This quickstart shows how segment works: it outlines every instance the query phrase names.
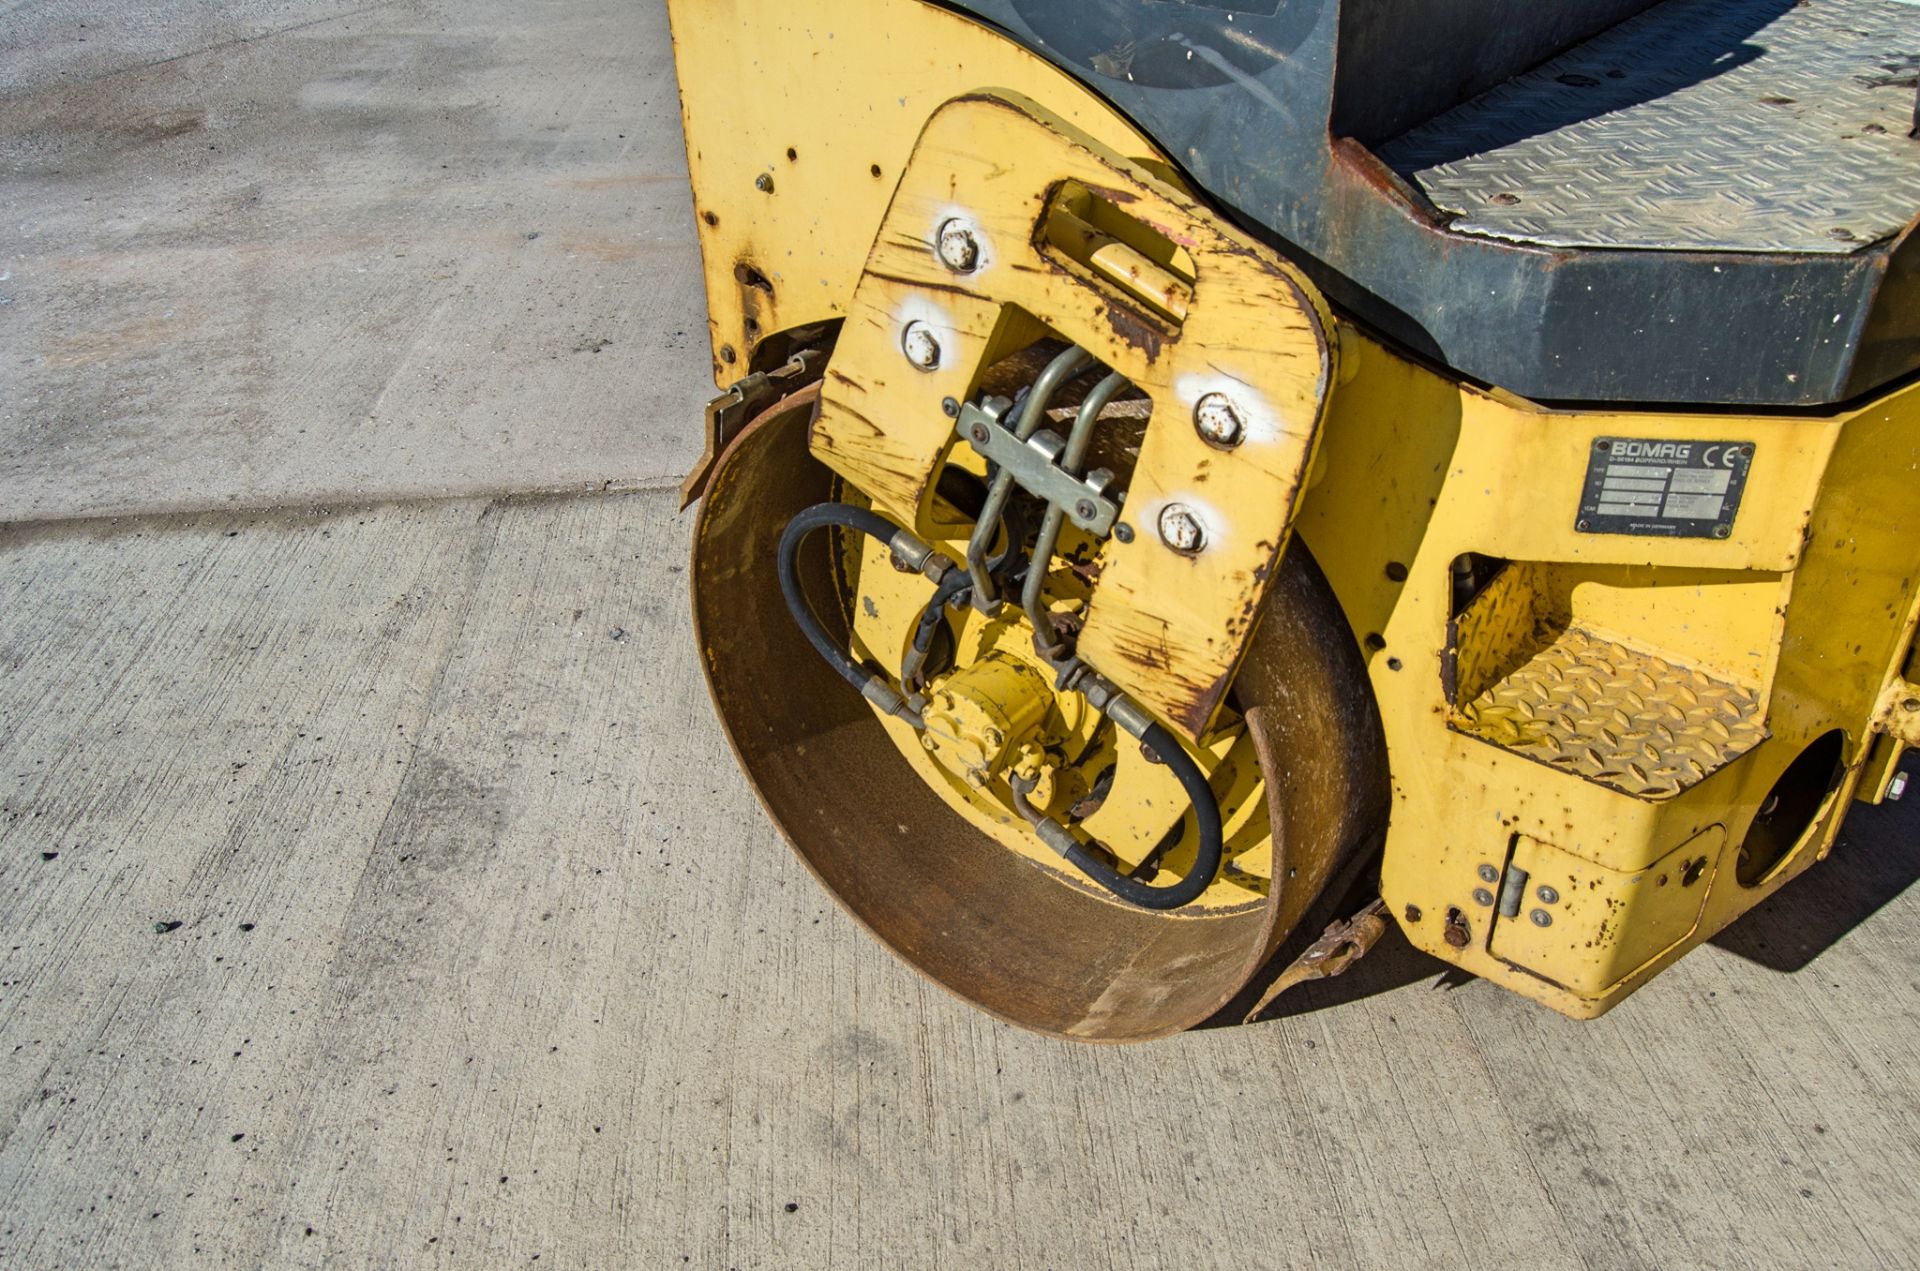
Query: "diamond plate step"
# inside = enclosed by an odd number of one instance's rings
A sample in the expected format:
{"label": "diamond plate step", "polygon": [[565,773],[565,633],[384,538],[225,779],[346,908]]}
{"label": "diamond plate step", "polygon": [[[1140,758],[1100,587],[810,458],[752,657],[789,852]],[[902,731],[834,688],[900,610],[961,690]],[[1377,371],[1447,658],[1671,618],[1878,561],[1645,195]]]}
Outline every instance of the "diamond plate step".
{"label": "diamond plate step", "polygon": [[1454,215],[1454,231],[1553,246],[1845,253],[1897,233],[1920,212],[1920,143],[1907,135],[1915,124],[1916,70],[1920,68],[1920,8],[1902,0],[1669,0],[1422,125],[1383,147],[1380,157]]}
{"label": "diamond plate step", "polygon": [[1453,714],[1452,725],[1460,732],[1638,798],[1658,801],[1676,796],[1747,753],[1767,736],[1761,700],[1753,689],[1665,659],[1644,650],[1576,627],[1570,628]]}

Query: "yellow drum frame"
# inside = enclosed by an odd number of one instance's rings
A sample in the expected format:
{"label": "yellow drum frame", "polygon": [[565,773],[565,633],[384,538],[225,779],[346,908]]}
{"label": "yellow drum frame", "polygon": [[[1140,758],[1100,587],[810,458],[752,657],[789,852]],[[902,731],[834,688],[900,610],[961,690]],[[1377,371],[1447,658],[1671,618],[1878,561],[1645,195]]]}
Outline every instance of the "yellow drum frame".
{"label": "yellow drum frame", "polygon": [[[1552,409],[1454,379],[1397,352],[1327,308],[1310,284],[1281,268],[1297,298],[1274,311],[1318,351],[1293,382],[1318,423],[1300,432],[1297,455],[1223,498],[1226,513],[1272,527],[1255,539],[1277,560],[1288,528],[1313,551],[1360,649],[1384,726],[1393,797],[1380,883],[1392,917],[1419,948],[1574,1016],[1596,1016],[1827,854],[1850,800],[1883,798],[1920,726],[1912,653],[1920,592],[1920,386],[1906,385],[1844,410],[1764,413]],[[899,368],[896,293],[941,282],[922,227],[907,241],[882,235],[899,190],[917,225],[936,209],[900,182],[948,117],[985,97],[1024,120],[997,141],[1017,169],[1058,167],[1059,176],[1113,187],[1112,174],[1237,244],[1181,191],[1173,168],[1127,123],[1059,70],[989,31],[930,5],[734,0],[724,22],[681,0],[672,9],[707,282],[716,384],[780,365],[801,333],[844,321],[814,449],[900,518],[928,530],[926,488],[943,453],[930,403],[971,389]],[[1684,443],[1713,437],[1752,446],[1744,499],[1725,538],[1656,538],[1586,533],[1574,513],[1595,448],[1620,437]],[[1112,642],[1100,648],[1142,700],[1191,739],[1202,734],[1250,634],[1218,624],[1191,591],[1114,590],[1135,622],[1158,614],[1205,674],[1158,680]],[[1022,195],[965,203],[1018,243],[1031,243],[1042,209]],[[1055,329],[1086,326],[1069,304],[1029,299],[1021,307]],[[885,435],[886,456],[851,444],[855,414]],[[1797,810],[1784,841],[1766,840],[1785,803]],[[946,139],[930,161],[954,171],[960,144]],[[990,330],[956,322],[957,340],[990,343]],[[1176,418],[1181,406],[1156,398],[1156,421]],[[853,406],[876,392],[889,397],[885,411]],[[1048,289],[1085,296],[1084,276]],[[976,369],[981,347],[953,365]]]}

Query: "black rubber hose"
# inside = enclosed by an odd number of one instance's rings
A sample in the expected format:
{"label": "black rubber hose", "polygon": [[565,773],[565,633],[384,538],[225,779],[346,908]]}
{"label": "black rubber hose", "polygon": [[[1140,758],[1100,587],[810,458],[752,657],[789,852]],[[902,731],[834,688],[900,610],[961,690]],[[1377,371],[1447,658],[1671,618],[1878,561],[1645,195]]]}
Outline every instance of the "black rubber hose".
{"label": "black rubber hose", "polygon": [[1179,882],[1169,887],[1153,886],[1118,873],[1078,841],[1062,855],[1088,878],[1122,900],[1149,910],[1171,910],[1193,902],[1211,885],[1220,868],[1223,848],[1223,831],[1218,803],[1204,773],[1172,735],[1156,722],[1141,735],[1141,742],[1172,768],[1191,802],[1198,828],[1199,844],[1194,864]]}
{"label": "black rubber hose", "polygon": [[938,586],[922,612],[911,646],[922,655],[930,651],[933,639],[945,617],[945,611],[953,602],[953,598],[971,586],[971,579],[962,571],[956,570],[951,572]]}
{"label": "black rubber hose", "polygon": [[900,684],[909,691],[918,691],[930,673],[937,673],[951,662],[954,650],[951,632],[946,623],[946,610],[953,605],[966,603],[963,597],[971,588],[971,578],[964,569],[952,569],[938,585],[919,618],[899,675]]}
{"label": "black rubber hose", "polygon": [[[1194,865],[1176,885],[1158,888],[1119,874],[1076,840],[1062,855],[1092,881],[1118,897],[1141,908],[1167,911],[1193,902],[1212,882],[1219,869],[1223,850],[1223,830],[1217,801],[1205,775],[1177,741],[1156,722],[1140,734],[1141,743],[1172,768],[1192,804],[1200,840]],[[855,530],[890,546],[899,529],[876,512],[830,501],[801,510],[785,527],[778,546],[777,569],[783,596],[791,614],[815,650],[852,686],[863,693],[878,674],[860,665],[828,635],[800,588],[797,566],[798,551],[806,536],[829,525]]]}
{"label": "black rubber hose", "polygon": [[851,685],[864,693],[877,673],[860,665],[828,635],[803,593],[798,579],[797,560],[800,547],[808,533],[832,525],[861,532],[889,546],[899,528],[872,511],[837,502],[826,502],[804,509],[789,521],[778,544],[777,565],[779,582],[788,609],[814,649]]}

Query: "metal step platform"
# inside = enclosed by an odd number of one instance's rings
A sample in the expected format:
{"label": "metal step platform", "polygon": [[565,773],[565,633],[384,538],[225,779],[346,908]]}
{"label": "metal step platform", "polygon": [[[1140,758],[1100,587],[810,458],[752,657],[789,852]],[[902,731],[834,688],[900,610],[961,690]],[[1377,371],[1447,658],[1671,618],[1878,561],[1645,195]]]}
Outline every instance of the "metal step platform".
{"label": "metal step platform", "polygon": [[1766,735],[1760,700],[1751,688],[1610,637],[1576,627],[1563,632],[1515,670],[1459,709],[1452,724],[1461,732],[1638,798],[1654,801],[1675,797],[1754,748]]}
{"label": "metal step platform", "polygon": [[1669,0],[1446,112],[1381,148],[1380,157],[1453,219],[1455,232],[1554,246],[1844,254],[1901,232],[1920,206],[1920,142],[1909,135],[1915,125],[1916,70],[1920,68],[1920,5],[1897,0]]}

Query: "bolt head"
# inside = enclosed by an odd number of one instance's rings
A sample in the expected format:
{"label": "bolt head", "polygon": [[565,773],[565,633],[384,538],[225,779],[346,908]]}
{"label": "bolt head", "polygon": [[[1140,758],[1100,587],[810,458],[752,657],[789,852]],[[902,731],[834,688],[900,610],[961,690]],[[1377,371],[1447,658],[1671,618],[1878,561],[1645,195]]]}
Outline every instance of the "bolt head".
{"label": "bolt head", "polygon": [[983,423],[974,423],[969,430],[969,435],[972,441],[982,446],[986,445],[990,436],[988,426]]}
{"label": "bolt head", "polygon": [[1498,879],[1499,873],[1494,865],[1487,863],[1483,863],[1478,868],[1477,873],[1479,878],[1483,881],[1490,884]]}
{"label": "bolt head", "polygon": [[1554,887],[1542,885],[1536,891],[1537,898],[1542,904],[1551,905],[1558,902],[1560,895]]}
{"label": "bolt head", "polygon": [[1476,888],[1472,894],[1475,903],[1484,906],[1491,906],[1494,902],[1494,897],[1491,891],[1485,888]]}
{"label": "bolt head", "polygon": [[1134,531],[1130,524],[1123,522],[1116,522],[1113,529],[1113,535],[1122,544],[1132,543],[1134,536]]}
{"label": "bolt head", "polygon": [[1535,908],[1530,912],[1529,917],[1535,926],[1544,928],[1552,925],[1552,916],[1544,909]]}
{"label": "bolt head", "polygon": [[960,411],[960,403],[956,398],[949,396],[942,399],[942,412],[950,418],[957,418]]}
{"label": "bolt head", "polygon": [[950,270],[957,273],[971,272],[978,267],[981,253],[979,242],[972,227],[961,218],[951,218],[940,226],[937,236],[937,254],[941,262]]}
{"label": "bolt head", "polygon": [[1080,499],[1075,506],[1075,515],[1082,520],[1091,520],[1098,512],[1096,505],[1089,499]]}
{"label": "bolt head", "polygon": [[921,370],[932,371],[940,365],[941,349],[933,330],[925,321],[914,320],[908,323],[902,335],[902,349],[909,362]]}
{"label": "bolt head", "polygon": [[1896,773],[1890,782],[1885,797],[1886,801],[1897,802],[1902,799],[1908,784],[1908,774],[1902,771]]}
{"label": "bolt head", "polygon": [[755,180],[755,188],[764,193],[771,193],[774,188],[774,183],[770,174],[762,173]]}
{"label": "bolt head", "polygon": [[1196,554],[1205,546],[1205,533],[1201,522],[1191,509],[1180,503],[1170,503],[1160,511],[1157,523],[1161,539],[1168,548],[1183,554]]}
{"label": "bolt head", "polygon": [[1226,394],[1219,392],[1208,392],[1199,399],[1194,409],[1194,423],[1197,431],[1203,439],[1214,445],[1227,448],[1235,447],[1245,439],[1245,424],[1237,406]]}

